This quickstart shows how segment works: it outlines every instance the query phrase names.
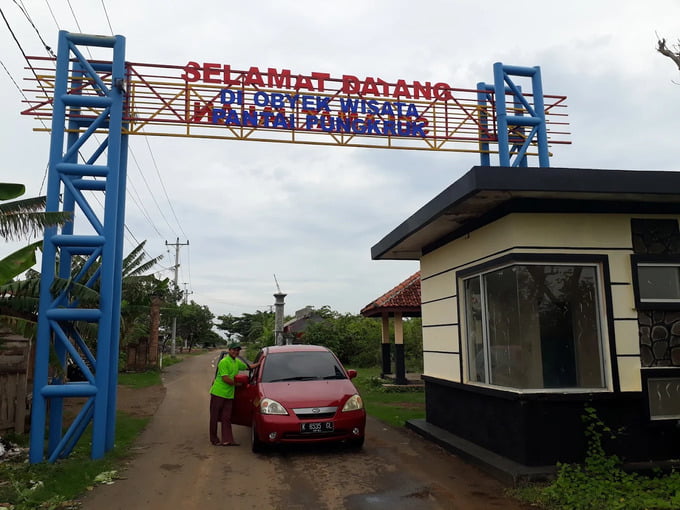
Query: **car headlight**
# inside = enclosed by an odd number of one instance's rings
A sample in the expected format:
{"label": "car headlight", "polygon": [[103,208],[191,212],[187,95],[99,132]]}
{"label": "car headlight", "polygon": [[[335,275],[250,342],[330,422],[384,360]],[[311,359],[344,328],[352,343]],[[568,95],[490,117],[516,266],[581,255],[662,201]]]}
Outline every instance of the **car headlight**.
{"label": "car headlight", "polygon": [[288,413],[282,405],[276,401],[268,398],[265,398],[261,400],[259,407],[262,414],[273,415],[288,415]]}
{"label": "car headlight", "polygon": [[363,409],[363,402],[360,395],[356,394],[349,398],[343,407],[342,412],[358,410]]}

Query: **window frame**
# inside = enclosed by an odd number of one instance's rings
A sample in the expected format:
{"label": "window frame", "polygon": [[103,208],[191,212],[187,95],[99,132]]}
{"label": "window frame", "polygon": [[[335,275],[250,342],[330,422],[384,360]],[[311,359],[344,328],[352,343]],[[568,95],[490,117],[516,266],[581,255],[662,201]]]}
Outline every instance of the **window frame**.
{"label": "window frame", "polygon": [[650,394],[651,389],[650,382],[655,380],[659,381],[664,380],[673,381],[676,385],[680,383],[680,367],[650,367],[641,369],[642,391],[645,401],[645,405],[647,417],[650,421],[656,422],[669,421],[680,421],[680,414],[667,415],[659,414],[654,414],[652,408]]}
{"label": "window frame", "polygon": [[[461,373],[464,384],[520,394],[547,393],[568,393],[572,394],[591,393],[604,393],[613,391],[615,385],[614,374],[616,369],[612,354],[615,350],[611,343],[613,337],[610,312],[611,300],[607,255],[557,254],[550,256],[534,253],[512,253],[459,270],[456,275],[456,280],[458,300],[459,332],[461,359]],[[601,354],[601,364],[603,387],[582,387],[518,388],[473,380],[470,375],[470,353],[468,339],[465,281],[475,276],[480,277],[480,288],[483,287],[483,275],[518,265],[541,265],[586,266],[594,268],[595,274],[598,312],[597,327],[599,334],[599,343],[598,348]],[[491,369],[488,356],[489,346],[488,321],[483,319],[482,323],[485,351],[485,381],[490,380],[489,373]],[[481,315],[485,317],[488,312],[483,306]]]}
{"label": "window frame", "polygon": [[675,255],[671,256],[667,255],[653,255],[633,254],[631,257],[631,271],[634,295],[636,308],[640,310],[680,310],[680,292],[677,299],[664,299],[642,298],[641,295],[639,279],[639,267],[676,267],[680,272],[680,256]]}

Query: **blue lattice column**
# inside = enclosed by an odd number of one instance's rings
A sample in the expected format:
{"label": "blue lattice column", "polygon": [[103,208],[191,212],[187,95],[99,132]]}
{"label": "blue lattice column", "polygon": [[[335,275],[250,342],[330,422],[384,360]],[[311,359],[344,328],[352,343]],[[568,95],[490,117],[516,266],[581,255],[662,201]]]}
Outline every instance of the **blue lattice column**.
{"label": "blue lattice column", "polygon": [[[35,361],[30,448],[30,462],[35,463],[45,460],[45,431],[48,437],[47,457],[50,462],[68,455],[88,425],[92,423],[92,458],[100,458],[113,446],[120,314],[121,276],[124,219],[127,139],[122,133],[125,92],[125,40],[122,36],[102,37],[61,31],[59,35],[47,194],[47,211],[70,211],[73,216],[72,221],[61,228],[45,229]],[[86,396],[86,402],[66,432],[62,433],[63,399]],[[112,49],[112,59],[103,63],[89,62],[80,51],[80,46]],[[85,377],[86,381],[70,382],[64,378],[69,359],[77,365]],[[90,324],[96,332],[96,356],[81,333],[83,324]],[[95,303],[83,301],[78,287],[98,292]],[[104,212],[98,214],[90,202],[97,193],[104,198]],[[75,257],[85,262],[75,271],[73,262]],[[95,133],[105,138],[100,142],[94,137]],[[54,362],[49,362],[52,351]]]}

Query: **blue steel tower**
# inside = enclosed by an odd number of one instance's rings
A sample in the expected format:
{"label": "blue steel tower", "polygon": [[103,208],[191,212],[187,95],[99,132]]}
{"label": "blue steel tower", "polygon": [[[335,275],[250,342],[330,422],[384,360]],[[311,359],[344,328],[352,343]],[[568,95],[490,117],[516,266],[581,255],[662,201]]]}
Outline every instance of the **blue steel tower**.
{"label": "blue steel tower", "polygon": [[[47,433],[47,459],[51,462],[68,455],[91,422],[92,426],[91,458],[101,458],[114,444],[122,262],[126,175],[127,135],[122,133],[126,93],[125,39],[121,36],[107,37],[71,33],[60,31],[54,93],[46,210],[71,212],[71,221],[61,228],[53,227],[45,230],[36,346],[29,461],[35,463],[45,460],[45,433]],[[63,406],[64,398],[85,397],[86,402],[66,432],[62,430]],[[98,292],[96,303],[82,304],[74,290],[75,286],[88,287]],[[88,61],[80,50],[84,49],[112,50],[112,57],[103,61]],[[77,365],[84,374],[85,381],[71,382],[65,379],[68,360]],[[83,323],[96,332],[96,350],[92,352],[81,333]],[[103,198],[103,215],[89,202],[97,195]],[[74,257],[85,262],[81,265],[73,265]]]}

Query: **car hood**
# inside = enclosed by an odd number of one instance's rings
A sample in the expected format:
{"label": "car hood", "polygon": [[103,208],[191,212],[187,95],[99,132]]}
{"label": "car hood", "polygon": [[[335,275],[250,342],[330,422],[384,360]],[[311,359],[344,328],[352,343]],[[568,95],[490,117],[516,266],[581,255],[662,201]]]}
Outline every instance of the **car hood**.
{"label": "car hood", "polygon": [[348,379],[344,380],[272,382],[260,384],[262,396],[272,399],[287,407],[307,407],[330,406],[338,406],[351,395],[358,393],[352,382]]}

